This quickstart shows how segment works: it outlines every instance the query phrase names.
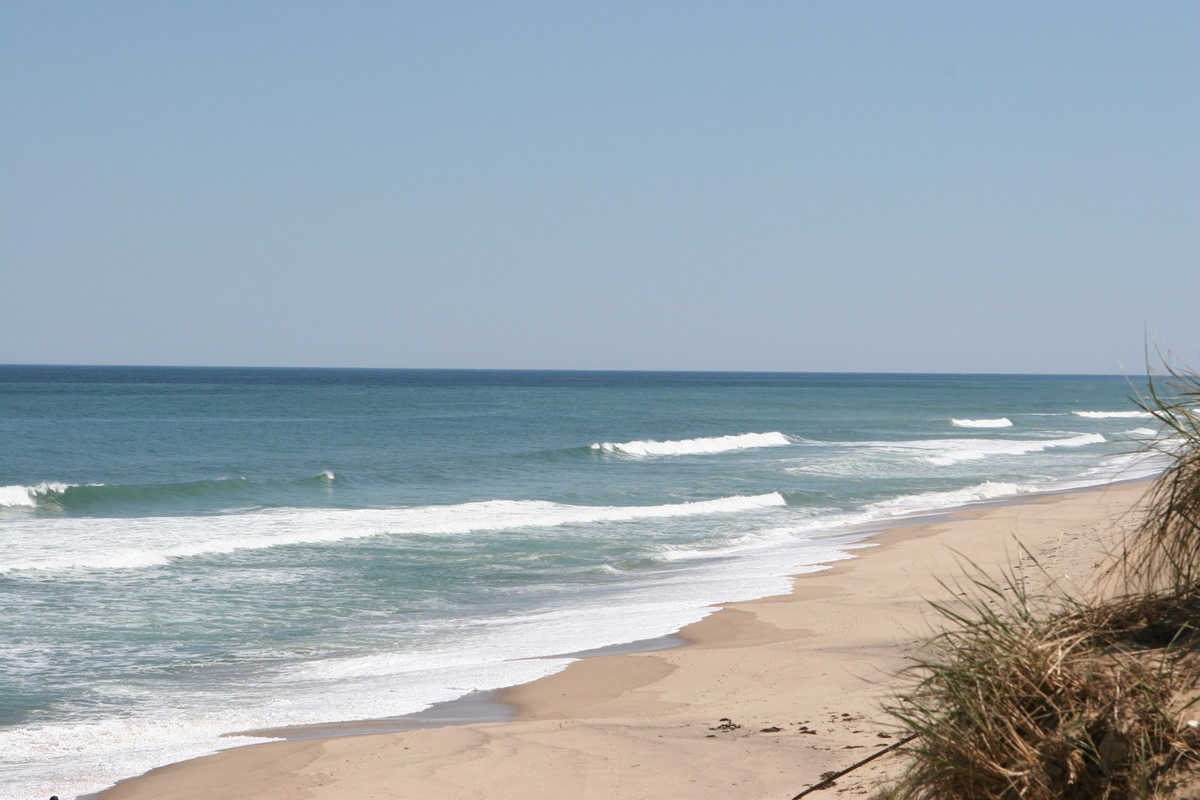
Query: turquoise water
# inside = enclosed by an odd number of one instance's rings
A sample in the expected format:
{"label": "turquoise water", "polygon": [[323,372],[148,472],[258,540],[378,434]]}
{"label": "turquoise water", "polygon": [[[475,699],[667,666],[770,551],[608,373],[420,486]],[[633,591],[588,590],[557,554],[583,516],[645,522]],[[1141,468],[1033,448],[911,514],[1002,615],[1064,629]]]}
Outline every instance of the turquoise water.
{"label": "turquoise water", "polygon": [[1129,401],[1130,386],[1120,377],[864,375],[0,367],[0,797],[33,798],[89,792],[152,767],[251,739],[217,739],[232,731],[405,714],[473,690],[503,687],[561,669],[568,659],[532,659],[667,634],[705,615],[708,605],[786,591],[786,576],[851,556],[872,526],[962,504],[1151,474],[1138,444],[1157,432]]}

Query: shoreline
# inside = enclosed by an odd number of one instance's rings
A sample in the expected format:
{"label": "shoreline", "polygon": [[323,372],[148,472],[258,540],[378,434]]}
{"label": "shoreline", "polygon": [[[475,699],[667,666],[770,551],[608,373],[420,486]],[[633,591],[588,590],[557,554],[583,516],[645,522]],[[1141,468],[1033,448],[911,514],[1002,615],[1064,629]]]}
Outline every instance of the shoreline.
{"label": "shoreline", "polygon": [[[421,711],[387,717],[240,730],[223,735],[227,737],[247,736],[285,740],[331,738],[378,733],[396,733],[453,725],[507,721],[516,717],[515,708],[502,699],[513,686],[471,691],[453,699],[434,703]],[[919,512],[889,520],[879,520],[850,526],[825,541],[850,540],[839,545],[849,551],[866,550],[874,546],[874,539],[883,533],[900,528],[921,527],[947,521],[967,512],[1022,503],[1032,499],[1098,491],[1117,485],[1147,483],[1153,478],[1132,478],[1081,487],[1048,490],[977,501],[962,506]],[[601,656],[649,653],[685,646],[691,643],[680,631],[645,639],[617,643],[584,650],[533,657],[533,660],[585,659]],[[762,597],[708,606],[717,609],[743,602],[754,602]],[[817,565],[814,573],[831,569],[841,561]],[[103,792],[96,792],[80,798],[99,798]],[[792,581],[809,573],[788,575]]]}
{"label": "shoreline", "polygon": [[[316,739],[384,733],[396,733],[454,725],[504,722],[515,718],[515,708],[501,698],[512,686],[496,689],[471,691],[454,699],[438,702],[421,711],[391,717],[245,730],[224,735],[228,737],[245,736],[286,740]],[[544,660],[579,659],[603,656],[657,652],[687,645],[687,641],[676,633],[630,642],[603,646],[582,651],[536,657]],[[83,797],[100,797],[98,793]]]}
{"label": "shoreline", "polygon": [[[152,770],[88,797],[100,800],[141,800],[145,798],[331,798],[349,796],[428,797],[479,797],[482,786],[490,797],[553,798],[567,788],[581,797],[649,796],[685,792],[691,797],[791,796],[828,770],[840,769],[891,742],[895,728],[878,708],[891,690],[890,676],[931,622],[926,600],[939,597],[937,580],[960,576],[951,547],[986,569],[1002,566],[1025,573],[1029,565],[1012,540],[1018,538],[1054,578],[1083,581],[1101,556],[1098,544],[1147,491],[1148,478],[974,504],[883,527],[856,547],[855,557],[792,578],[791,593],[726,604],[676,635],[686,643],[678,647],[620,652],[621,645],[583,653],[563,670],[529,683],[454,701],[464,713],[447,715],[444,703],[406,717],[298,729],[284,741],[238,747]],[[883,758],[838,784],[865,795],[897,759]],[[482,704],[513,709],[508,718],[472,718]],[[424,716],[426,725],[382,732],[378,725]]]}
{"label": "shoreline", "polygon": [[[241,730],[223,735],[227,737],[247,736],[287,740],[332,738],[380,733],[397,733],[454,725],[510,721],[518,716],[516,708],[504,699],[513,686],[484,690],[474,690],[454,699],[437,702],[421,711],[389,717]],[[855,552],[873,547],[875,538],[888,531],[903,528],[918,528],[951,520],[964,513],[1017,504],[1039,498],[1099,491],[1116,485],[1148,483],[1153,478],[1132,478],[1089,486],[1049,490],[978,501],[961,506],[921,512],[891,520],[878,520],[848,527],[826,541],[850,540],[840,546]],[[686,646],[693,643],[681,632],[688,627],[653,638],[611,644],[585,650],[534,657],[539,660],[585,659],[602,656],[650,653]],[[761,597],[709,606],[716,610],[739,603],[765,599]],[[814,572],[823,572],[843,562],[837,561],[817,566]],[[811,572],[787,576],[793,581]],[[80,797],[99,798],[103,791]]]}

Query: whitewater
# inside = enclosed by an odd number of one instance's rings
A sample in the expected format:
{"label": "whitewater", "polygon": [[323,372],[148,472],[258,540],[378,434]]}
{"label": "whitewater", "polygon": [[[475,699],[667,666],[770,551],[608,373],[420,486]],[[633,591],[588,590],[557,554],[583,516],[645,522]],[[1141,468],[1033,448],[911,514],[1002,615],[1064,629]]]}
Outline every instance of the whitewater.
{"label": "whitewater", "polygon": [[721,604],[788,591],[789,577],[851,557],[882,527],[959,507],[1154,475],[1160,464],[1144,447],[1160,435],[1154,419],[1129,403],[1125,379],[1114,376],[969,376],[0,367],[0,622],[6,647],[0,666],[0,797],[28,800],[83,795],[165,763],[271,738],[272,727],[398,717],[474,692],[509,686],[558,671],[583,650],[667,636]]}

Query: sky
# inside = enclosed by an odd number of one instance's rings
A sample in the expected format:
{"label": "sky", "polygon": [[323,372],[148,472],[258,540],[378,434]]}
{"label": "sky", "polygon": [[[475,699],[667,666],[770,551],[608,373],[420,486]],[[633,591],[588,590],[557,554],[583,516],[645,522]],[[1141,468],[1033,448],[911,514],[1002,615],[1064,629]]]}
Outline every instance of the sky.
{"label": "sky", "polygon": [[572,369],[1064,373],[1139,373],[1155,345],[1200,367],[1200,4],[1193,2],[453,2],[0,2],[0,363]]}

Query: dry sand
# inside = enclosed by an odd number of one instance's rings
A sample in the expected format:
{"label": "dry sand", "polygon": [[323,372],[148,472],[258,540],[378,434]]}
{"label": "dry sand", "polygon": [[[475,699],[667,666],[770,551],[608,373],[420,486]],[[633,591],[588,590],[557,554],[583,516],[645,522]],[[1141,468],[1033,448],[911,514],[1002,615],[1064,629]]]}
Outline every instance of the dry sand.
{"label": "dry sand", "polygon": [[[103,792],[102,800],[219,800],[226,798],[273,800],[343,800],[347,798],[562,798],[777,798],[787,800],[828,771],[840,770],[895,741],[896,729],[880,708],[895,689],[890,677],[936,621],[925,601],[950,596],[938,582],[962,576],[959,552],[987,570],[1010,569],[1036,589],[1046,579],[1019,550],[1018,539],[1062,586],[1083,586],[1122,528],[1128,528],[1148,484],[1137,481],[1078,493],[1037,496],[1023,502],[964,511],[933,523],[892,529],[879,535],[853,559],[795,579],[792,594],[728,605],[681,632],[689,645],[656,652],[585,658],[555,675],[505,691],[503,699],[516,707],[515,720],[405,732],[289,741],[239,748],[159,769]],[[900,768],[900,757],[889,753],[812,797],[864,797]]]}

